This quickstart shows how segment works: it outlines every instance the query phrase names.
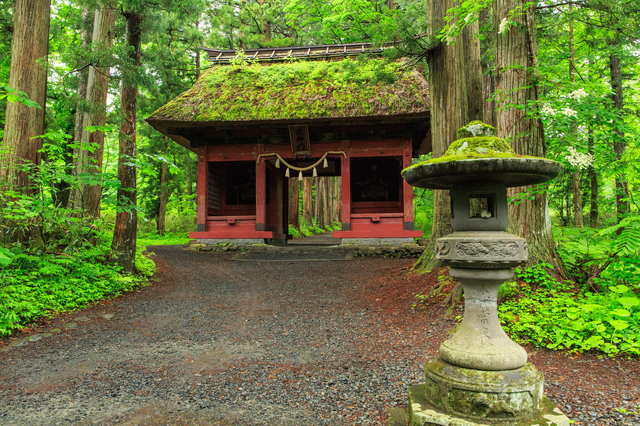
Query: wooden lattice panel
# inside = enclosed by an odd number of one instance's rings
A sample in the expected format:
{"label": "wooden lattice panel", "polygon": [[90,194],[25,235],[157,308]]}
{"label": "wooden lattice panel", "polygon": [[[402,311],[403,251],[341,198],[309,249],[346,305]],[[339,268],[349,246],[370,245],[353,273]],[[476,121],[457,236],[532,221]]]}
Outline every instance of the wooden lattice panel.
{"label": "wooden lattice panel", "polygon": [[222,176],[219,170],[218,170],[210,166],[208,177],[208,192],[207,196],[208,208],[208,215],[212,216],[216,216],[221,215],[222,191]]}

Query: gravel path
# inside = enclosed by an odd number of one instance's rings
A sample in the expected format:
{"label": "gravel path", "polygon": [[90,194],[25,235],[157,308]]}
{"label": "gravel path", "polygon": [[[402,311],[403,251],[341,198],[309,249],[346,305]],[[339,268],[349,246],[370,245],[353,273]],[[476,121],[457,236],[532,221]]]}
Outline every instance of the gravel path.
{"label": "gravel path", "polygon": [[[18,337],[60,329],[60,333],[0,353],[0,425],[109,424],[140,425],[372,425],[385,424],[388,407],[405,404],[407,387],[424,381],[422,369],[455,324],[443,318],[442,309],[412,310],[413,295],[429,286],[424,278],[406,273],[413,260],[374,258],[335,262],[233,262],[229,254],[184,251],[178,247],[153,247],[158,270],[155,284],[128,295],[92,307],[70,316],[61,316]],[[563,353],[531,352],[531,361],[546,374],[548,396],[580,424],[640,424],[638,416],[620,414],[612,408],[639,409],[638,360],[599,360],[596,356],[571,360]]]}

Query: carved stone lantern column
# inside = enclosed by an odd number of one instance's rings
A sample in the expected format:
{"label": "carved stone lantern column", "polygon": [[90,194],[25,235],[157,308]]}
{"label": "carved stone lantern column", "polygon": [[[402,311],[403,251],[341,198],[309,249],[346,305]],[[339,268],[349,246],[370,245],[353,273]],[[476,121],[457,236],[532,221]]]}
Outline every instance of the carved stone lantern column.
{"label": "carved stone lantern column", "polygon": [[452,143],[444,156],[405,169],[402,173],[405,180],[414,187],[451,190],[453,233],[437,240],[435,257],[450,267],[450,275],[463,285],[465,297],[465,316],[456,333],[440,346],[439,357],[425,364],[425,384],[409,388],[409,407],[410,425],[541,424],[569,424],[568,419],[543,396],[543,375],[527,359],[526,351],[510,339],[500,325],[497,313],[497,294],[502,283],[512,278],[513,268],[527,261],[527,240],[505,232],[508,222],[506,188],[543,183],[557,176],[561,168],[560,163],[542,158],[518,156],[504,140],[495,136],[495,128],[476,120],[458,131],[458,140]]}

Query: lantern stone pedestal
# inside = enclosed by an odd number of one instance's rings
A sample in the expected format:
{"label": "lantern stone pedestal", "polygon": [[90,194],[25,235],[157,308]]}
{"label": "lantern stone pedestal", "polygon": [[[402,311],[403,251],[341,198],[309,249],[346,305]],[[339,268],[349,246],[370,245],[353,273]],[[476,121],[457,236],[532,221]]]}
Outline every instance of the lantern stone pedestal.
{"label": "lantern stone pedestal", "polygon": [[461,283],[465,296],[465,311],[463,320],[455,334],[440,346],[439,356],[425,365],[425,385],[410,387],[408,391],[409,406],[406,412],[397,409],[390,412],[390,425],[408,424],[412,426],[435,425],[569,425],[569,420],[543,394],[544,377],[527,359],[526,351],[510,339],[501,327],[497,313],[497,297],[500,286],[512,278],[513,268],[527,261],[527,243],[525,239],[507,233],[508,217],[506,188],[542,183],[554,178],[560,172],[561,164],[547,159],[517,156],[504,140],[496,137],[494,128],[479,122],[473,122],[458,131],[458,140],[451,144],[445,156],[404,169],[403,176],[410,185],[425,188],[450,190],[452,205],[451,225],[455,232],[436,241],[436,258],[450,267],[449,275]]}

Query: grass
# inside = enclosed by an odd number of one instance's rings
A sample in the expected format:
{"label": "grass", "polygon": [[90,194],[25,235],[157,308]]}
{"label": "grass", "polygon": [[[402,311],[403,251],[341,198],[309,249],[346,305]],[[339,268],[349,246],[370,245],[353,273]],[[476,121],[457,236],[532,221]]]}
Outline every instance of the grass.
{"label": "grass", "polygon": [[188,244],[190,240],[187,232],[177,232],[173,233],[166,233],[163,237],[155,233],[151,233],[139,234],[137,238],[137,248],[144,247],[154,245],[184,245]]}

